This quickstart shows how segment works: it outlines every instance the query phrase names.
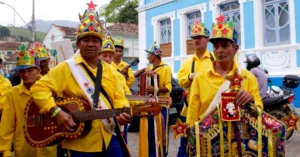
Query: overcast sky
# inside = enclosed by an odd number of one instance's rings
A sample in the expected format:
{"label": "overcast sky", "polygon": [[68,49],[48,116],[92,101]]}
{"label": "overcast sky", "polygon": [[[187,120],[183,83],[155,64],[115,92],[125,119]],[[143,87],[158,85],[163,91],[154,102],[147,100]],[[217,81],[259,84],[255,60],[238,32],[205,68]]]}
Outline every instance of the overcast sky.
{"label": "overcast sky", "polygon": [[[64,20],[79,21],[78,14],[79,13],[83,14],[87,7],[87,3],[91,0],[35,0],[35,18],[45,20]],[[32,0],[0,0],[0,1],[10,5],[16,9],[16,10],[27,23],[31,20],[32,12]],[[13,24],[14,11],[9,7],[0,3],[0,25],[4,25]],[[93,0],[94,3],[97,4],[97,11],[100,6],[109,3],[110,0]],[[15,18],[16,26],[23,26],[25,22],[23,22],[16,13]],[[13,6],[15,1],[15,7]]]}

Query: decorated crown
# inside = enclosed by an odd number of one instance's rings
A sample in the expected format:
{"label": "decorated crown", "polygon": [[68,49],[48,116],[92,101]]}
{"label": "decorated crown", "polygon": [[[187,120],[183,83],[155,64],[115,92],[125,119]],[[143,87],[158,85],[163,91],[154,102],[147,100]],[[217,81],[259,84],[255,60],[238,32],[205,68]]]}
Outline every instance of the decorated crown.
{"label": "decorated crown", "polygon": [[87,2],[88,8],[82,16],[79,14],[80,23],[76,34],[77,36],[77,40],[78,40],[83,37],[88,35],[92,35],[98,37],[101,41],[104,37],[103,32],[100,20],[99,19],[98,12],[94,10],[97,5],[94,4],[92,0],[90,1],[92,2],[88,3]]}
{"label": "decorated crown", "polygon": [[45,46],[46,45],[42,45],[38,42],[34,43],[33,51],[34,51],[40,61],[43,60],[45,60],[49,58],[49,55],[47,50]]}
{"label": "decorated crown", "polygon": [[27,69],[25,68],[35,67],[39,66],[39,59],[37,58],[36,57],[34,50],[30,49],[31,50],[27,51],[26,50],[27,47],[23,44],[19,47],[19,51],[17,53],[17,58],[16,69],[18,70]]}
{"label": "decorated crown", "polygon": [[222,15],[220,15],[217,19],[216,17],[217,23],[212,25],[212,35],[210,39],[209,38],[210,42],[213,42],[213,40],[218,39],[228,39],[232,41],[237,44],[238,33],[237,32],[234,28],[234,23],[233,21],[229,21],[225,22],[225,19],[226,17]]}
{"label": "decorated crown", "polygon": [[115,49],[114,42],[111,38],[110,36],[105,36],[107,37],[103,40],[102,44],[102,48],[100,52],[100,53],[103,52],[110,52],[115,53]]}
{"label": "decorated crown", "polygon": [[119,46],[124,47],[124,40],[119,36],[118,35],[114,41],[114,45],[116,46]]}
{"label": "decorated crown", "polygon": [[162,54],[162,52],[157,46],[155,41],[150,47],[147,51],[146,49],[145,51],[154,55],[156,55],[161,56]]}
{"label": "decorated crown", "polygon": [[192,27],[190,38],[191,36],[191,38],[199,36],[209,37],[209,33],[210,33],[206,27],[205,29],[205,25],[204,23],[200,23],[197,19]]}

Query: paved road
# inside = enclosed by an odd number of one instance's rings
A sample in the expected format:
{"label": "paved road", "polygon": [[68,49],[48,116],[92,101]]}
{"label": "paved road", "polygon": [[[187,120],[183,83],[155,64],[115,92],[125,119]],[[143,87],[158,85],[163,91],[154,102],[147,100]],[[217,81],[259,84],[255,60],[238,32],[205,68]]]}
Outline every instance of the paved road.
{"label": "paved road", "polygon": [[[287,141],[286,150],[286,157],[300,157],[300,133],[296,132],[294,132],[293,136]],[[139,157],[137,156],[138,152],[138,133],[129,133],[128,136],[128,144],[130,151],[131,149],[132,157]],[[176,157],[179,144],[179,138],[178,140],[174,140],[173,135],[170,131],[170,142],[169,153],[168,157]]]}

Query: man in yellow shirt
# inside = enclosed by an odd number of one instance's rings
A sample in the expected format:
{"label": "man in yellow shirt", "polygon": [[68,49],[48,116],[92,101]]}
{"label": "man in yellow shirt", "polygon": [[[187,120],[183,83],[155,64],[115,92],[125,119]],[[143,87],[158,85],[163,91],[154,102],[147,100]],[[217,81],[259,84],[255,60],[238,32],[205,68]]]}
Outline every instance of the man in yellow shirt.
{"label": "man in yellow shirt", "polygon": [[[95,5],[92,1],[88,4],[88,8],[82,17],[80,14],[80,24],[77,33],[77,46],[80,50],[79,54],[59,64],[55,67],[46,75],[39,80],[31,89],[31,93],[34,100],[41,109],[41,113],[47,113],[55,117],[59,126],[66,131],[74,131],[73,127],[76,125],[70,115],[56,106],[52,93],[66,97],[74,97],[83,98],[87,100],[95,110],[109,109],[114,108],[122,108],[130,105],[123,92],[121,86],[117,86],[119,82],[116,70],[110,65],[105,62],[99,61],[98,56],[102,46],[102,41],[104,36],[97,12],[95,10]],[[62,141],[62,147],[69,150],[69,154],[73,157],[80,157],[85,156],[89,157],[94,156],[100,157],[107,156],[111,156],[126,157],[130,155],[124,142],[120,134],[119,125],[123,125],[129,123],[131,120],[131,115],[123,113],[114,118],[111,118],[92,121],[92,127],[88,134],[82,137],[76,139],[66,140]],[[95,87],[95,82],[101,77],[101,91],[98,99],[97,92],[93,92],[99,90],[99,87]]]}
{"label": "man in yellow shirt", "polygon": [[126,83],[129,88],[131,87],[135,80],[134,73],[133,75],[132,69],[126,62],[122,61],[123,52],[124,48],[124,40],[119,36],[118,35],[114,41],[115,49],[115,54],[113,60],[112,65],[117,68],[117,70],[121,72],[124,76],[126,80]]}
{"label": "man in yellow shirt", "polygon": [[1,75],[0,76],[0,119],[1,121],[1,116],[4,103],[2,102],[5,100],[5,96],[9,91],[12,87],[12,85],[10,81]]}
{"label": "man in yellow shirt", "polygon": [[[103,42],[102,44],[102,48],[99,54],[99,58],[100,60],[112,65],[114,56],[116,52],[113,41],[110,36],[107,36]],[[120,82],[125,94],[127,95],[131,95],[130,89],[129,88],[126,84],[126,80],[125,79],[121,73],[117,73],[117,74],[119,78]]]}
{"label": "man in yellow shirt", "polygon": [[[168,152],[168,144],[169,138],[168,134],[169,130],[168,128],[169,114],[169,106],[163,106],[160,117],[159,115],[153,118],[148,118],[148,132],[147,139],[148,137],[149,150],[144,152],[150,157],[155,157],[158,153],[160,157],[161,156],[167,156]],[[135,77],[139,77],[143,73],[151,75],[155,73],[158,74],[159,79],[158,86],[158,96],[165,96],[169,97],[172,90],[172,82],[171,84],[172,75],[171,68],[162,61],[161,62],[162,51],[157,47],[155,41],[150,48],[145,51],[149,54],[147,58],[150,64],[152,65],[140,70],[136,72]],[[154,90],[155,90],[153,85],[146,87],[147,93],[154,94]],[[155,129],[158,132],[157,137],[158,141],[156,140],[155,135]],[[163,119],[160,119],[162,115]],[[142,123],[142,118],[140,122]],[[144,126],[144,124],[139,125]],[[155,145],[159,145],[158,147]]]}
{"label": "man in yellow shirt", "polygon": [[47,50],[45,46],[40,44],[41,43],[38,42],[34,43],[33,50],[38,58],[40,62],[40,66],[41,72],[40,71],[41,76],[43,76],[47,74],[50,70],[49,65],[50,58]]}
{"label": "man in yellow shirt", "polygon": [[217,18],[217,23],[213,24],[212,31],[212,36],[210,39],[210,41],[213,45],[214,54],[217,60],[210,66],[206,72],[200,72],[194,79],[192,83],[191,88],[189,104],[187,116],[187,123],[192,124],[201,119],[206,115],[218,104],[220,100],[220,96],[221,92],[227,90],[230,84],[226,85],[226,77],[234,75],[236,69],[243,79],[242,84],[242,90],[239,91],[236,97],[236,103],[241,106],[251,102],[253,102],[259,107],[263,110],[263,106],[259,92],[258,83],[255,77],[252,73],[244,69],[241,69],[234,60],[234,57],[237,52],[239,47],[237,44],[237,33],[235,29],[232,21],[224,22],[225,17],[221,15],[221,16]]}
{"label": "man in yellow shirt", "polygon": [[[115,49],[113,41],[110,37],[111,36],[107,36],[103,42],[101,51],[100,51],[99,55],[99,59],[102,61],[104,61],[109,64],[112,64],[115,53]],[[126,85],[126,81],[125,78],[121,73],[117,72],[118,77],[123,90],[124,90],[124,94],[128,95],[132,95],[131,94],[129,87]],[[125,124],[123,130],[122,129],[124,139],[127,144],[127,124]]]}
{"label": "man in yellow shirt", "polygon": [[11,149],[13,143],[14,149],[14,156],[17,157],[56,157],[56,145],[42,148],[35,148],[31,146],[26,142],[23,129],[24,115],[24,110],[26,106],[28,100],[31,98],[30,93],[30,89],[35,82],[39,79],[38,59],[36,59],[34,53],[28,52],[25,45],[21,45],[20,50],[17,54],[17,60],[16,67],[22,80],[21,84],[14,86],[10,92],[8,92],[5,100],[5,104],[3,112],[2,119],[0,126],[0,152],[3,152],[4,157],[12,157]]}
{"label": "man in yellow shirt", "polygon": [[[185,103],[182,110],[181,115],[181,119],[184,123],[186,121],[186,117],[188,104],[188,100],[190,88],[191,85],[193,80],[198,72],[204,71],[208,68],[212,61],[214,61],[214,56],[207,49],[207,45],[209,41],[209,32],[208,30],[203,23],[198,22],[200,21],[195,21],[191,31],[191,37],[193,41],[195,49],[195,51],[194,55],[184,60],[184,61],[182,65],[178,72],[177,76],[178,76],[178,84],[186,89],[187,94],[185,98]],[[180,145],[178,151],[177,157],[185,157],[186,155],[186,148],[187,140],[185,137],[181,137],[180,141]]]}

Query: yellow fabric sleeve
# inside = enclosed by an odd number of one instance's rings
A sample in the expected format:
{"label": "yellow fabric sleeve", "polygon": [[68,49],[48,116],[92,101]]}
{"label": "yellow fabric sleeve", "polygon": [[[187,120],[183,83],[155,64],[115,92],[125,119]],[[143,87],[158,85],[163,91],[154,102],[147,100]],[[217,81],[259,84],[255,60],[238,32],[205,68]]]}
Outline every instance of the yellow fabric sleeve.
{"label": "yellow fabric sleeve", "polygon": [[199,120],[201,104],[200,101],[200,89],[198,77],[196,77],[192,84],[190,92],[189,105],[187,113],[187,117],[186,122],[190,124],[194,124],[195,122]]}

